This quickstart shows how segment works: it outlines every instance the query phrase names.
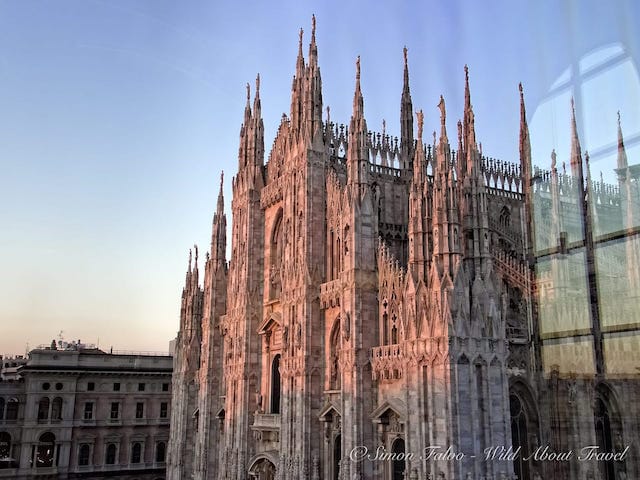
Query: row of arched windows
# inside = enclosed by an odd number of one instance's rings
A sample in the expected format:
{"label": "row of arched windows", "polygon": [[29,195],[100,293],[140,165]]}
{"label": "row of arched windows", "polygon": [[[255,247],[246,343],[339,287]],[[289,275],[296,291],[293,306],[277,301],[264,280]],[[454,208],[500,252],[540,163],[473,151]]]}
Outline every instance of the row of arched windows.
{"label": "row of arched windows", "polygon": [[[129,461],[130,464],[137,464],[143,462],[143,446],[142,442],[132,442],[131,447]],[[78,466],[87,466],[91,464],[91,457],[92,451],[90,444],[81,444],[78,453]],[[107,465],[112,465],[116,464],[118,453],[118,445],[115,443],[107,443],[105,451],[105,459],[104,463]],[[166,459],[166,442],[162,441],[156,444],[155,454],[154,458],[156,463],[163,463]]]}

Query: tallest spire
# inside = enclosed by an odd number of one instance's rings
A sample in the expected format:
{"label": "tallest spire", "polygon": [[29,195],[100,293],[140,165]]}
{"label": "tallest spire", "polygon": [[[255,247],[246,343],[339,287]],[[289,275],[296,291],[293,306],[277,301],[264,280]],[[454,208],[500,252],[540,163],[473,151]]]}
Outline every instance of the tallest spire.
{"label": "tallest spire", "polygon": [[401,98],[401,112],[400,116],[401,130],[401,156],[404,168],[411,168],[414,148],[413,129],[413,119],[412,102],[409,85],[408,57],[406,46],[403,50],[404,62],[404,73],[403,88]]}

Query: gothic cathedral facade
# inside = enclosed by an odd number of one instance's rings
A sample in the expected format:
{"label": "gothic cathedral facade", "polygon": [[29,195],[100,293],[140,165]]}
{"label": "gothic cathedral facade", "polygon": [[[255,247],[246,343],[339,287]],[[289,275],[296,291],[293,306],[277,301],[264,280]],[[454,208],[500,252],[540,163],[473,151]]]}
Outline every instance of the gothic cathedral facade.
{"label": "gothic cathedral facade", "polygon": [[[186,275],[174,364],[171,428],[167,468],[167,479],[389,480],[412,479],[601,479],[640,478],[637,462],[640,411],[637,386],[626,373],[607,375],[604,332],[590,308],[572,307],[572,236],[586,238],[596,222],[633,222],[631,197],[638,198],[637,173],[619,158],[620,189],[611,190],[583,174],[583,160],[573,118],[571,175],[559,173],[554,160],[550,172],[533,168],[524,101],[521,91],[520,162],[512,164],[484,157],[476,139],[468,73],[465,66],[464,113],[450,142],[444,98],[440,98],[440,131],[430,144],[423,137],[423,112],[413,113],[406,48],[400,110],[400,139],[367,130],[358,59],[350,125],[335,125],[324,111],[314,19],[307,59],[303,53],[301,32],[288,116],[283,116],[266,164],[258,77],[252,103],[249,88],[240,137],[237,174],[232,181],[231,261],[226,262],[226,219],[221,185],[201,286],[197,250]],[[563,335],[542,335],[540,322],[574,316],[591,323],[585,332],[588,347],[572,339],[563,350],[556,348]],[[623,459],[598,462],[546,461],[541,453],[575,451],[589,444],[608,452],[630,446]],[[563,353],[572,347],[579,364],[583,349],[592,365],[584,371],[567,363]],[[632,242],[623,254],[639,260],[637,244]],[[582,253],[596,250],[590,236],[582,244]],[[628,269],[629,281],[639,286],[637,274]],[[598,188],[598,208],[588,208]]]}

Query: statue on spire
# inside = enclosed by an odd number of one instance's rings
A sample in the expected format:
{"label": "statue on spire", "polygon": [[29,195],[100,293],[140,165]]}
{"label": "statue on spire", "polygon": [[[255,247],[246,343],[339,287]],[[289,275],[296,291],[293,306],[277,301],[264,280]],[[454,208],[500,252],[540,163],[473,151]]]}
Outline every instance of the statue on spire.
{"label": "statue on spire", "polygon": [[424,119],[423,110],[419,110],[416,114],[417,119],[418,123],[418,139],[421,144],[422,142]]}
{"label": "statue on spire", "polygon": [[441,125],[444,126],[446,122],[446,112],[445,101],[442,95],[441,94],[439,104],[436,106],[440,109],[441,115]]}

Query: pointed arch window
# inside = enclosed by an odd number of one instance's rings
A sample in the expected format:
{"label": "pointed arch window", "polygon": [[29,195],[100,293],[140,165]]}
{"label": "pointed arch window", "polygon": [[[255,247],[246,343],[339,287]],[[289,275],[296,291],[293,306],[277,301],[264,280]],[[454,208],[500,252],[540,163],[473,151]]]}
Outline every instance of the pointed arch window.
{"label": "pointed arch window", "polygon": [[330,355],[329,370],[330,368],[329,377],[329,390],[337,390],[341,388],[341,375],[339,365],[340,332],[340,316],[335,321],[330,337]]}
{"label": "pointed arch window", "polygon": [[529,449],[527,421],[525,412],[523,408],[522,403],[517,395],[511,393],[510,400],[511,426],[513,449],[521,448],[521,453],[514,461],[514,471],[518,478],[529,478],[529,466],[527,461],[523,460],[529,456],[530,447]]}
{"label": "pointed arch window", "polygon": [[283,240],[282,217],[282,210],[280,210],[277,215],[272,232],[270,250],[270,270],[269,274],[270,280],[270,288],[269,293],[270,299],[274,299],[280,296],[281,290],[281,283],[280,272],[282,263],[284,243]]}
{"label": "pointed arch window", "polygon": [[270,413],[275,414],[280,414],[281,387],[281,380],[279,368],[280,366],[280,354],[277,354],[273,359],[271,367],[271,381],[270,404]]}

